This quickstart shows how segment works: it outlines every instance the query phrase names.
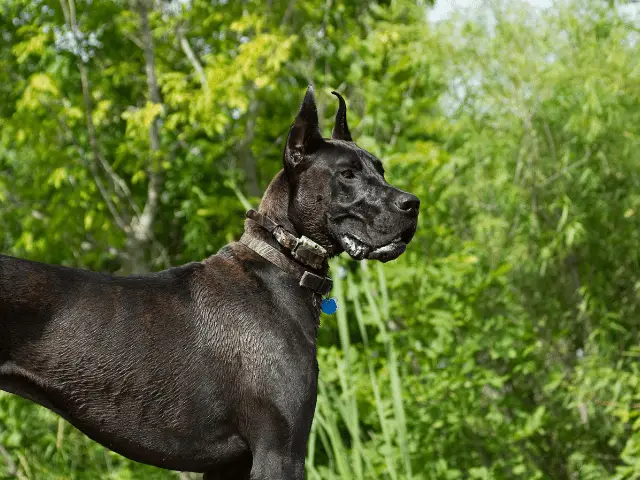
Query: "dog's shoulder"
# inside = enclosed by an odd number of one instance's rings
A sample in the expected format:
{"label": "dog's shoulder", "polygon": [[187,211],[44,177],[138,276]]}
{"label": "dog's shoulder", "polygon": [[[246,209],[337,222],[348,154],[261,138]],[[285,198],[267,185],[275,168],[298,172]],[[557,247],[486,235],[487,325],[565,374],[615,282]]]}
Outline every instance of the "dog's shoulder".
{"label": "dog's shoulder", "polygon": [[110,278],[117,280],[121,280],[134,282],[138,281],[149,282],[160,282],[158,283],[173,282],[183,280],[187,280],[196,273],[202,270],[204,266],[202,262],[189,262],[189,263],[169,268],[161,271],[136,275],[131,275],[122,277],[114,276]]}
{"label": "dog's shoulder", "polygon": [[219,282],[226,285],[230,285],[238,282],[244,284],[251,283],[250,279],[252,275],[246,264],[246,260],[243,256],[244,252],[237,247],[237,241],[224,246],[215,254],[207,258],[200,263],[202,267],[202,275],[198,277],[204,281]]}

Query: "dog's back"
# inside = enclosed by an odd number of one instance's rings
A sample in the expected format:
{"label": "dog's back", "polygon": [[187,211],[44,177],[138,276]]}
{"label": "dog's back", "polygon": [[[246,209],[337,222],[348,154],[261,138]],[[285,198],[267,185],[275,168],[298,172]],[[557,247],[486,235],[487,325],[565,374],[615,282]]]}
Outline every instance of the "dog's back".
{"label": "dog's back", "polygon": [[[77,332],[87,328],[96,329],[102,318],[106,320],[118,316],[118,310],[134,310],[127,312],[132,315],[140,304],[156,303],[168,299],[167,294],[187,290],[188,274],[199,267],[195,263],[157,273],[143,276],[119,277],[78,269],[40,263],[0,254],[0,337],[4,339],[0,344],[0,360],[6,360],[10,349],[13,356],[18,354],[22,345],[27,344],[32,351],[39,337],[54,335],[60,322],[66,322],[64,326],[67,333],[69,328]],[[76,308],[81,309],[82,315],[69,317],[68,312]],[[87,305],[81,305],[85,298],[93,298]],[[57,318],[61,309],[66,312],[63,318]],[[166,311],[168,306],[162,305],[160,311]]]}
{"label": "dog's back", "polygon": [[[0,255],[0,336],[3,340],[0,344],[0,361],[6,361],[10,359],[10,352],[42,334],[48,320],[60,305],[66,294],[77,288],[78,280],[74,274],[75,270],[26,260],[3,255]],[[85,276],[97,275],[87,271]]]}

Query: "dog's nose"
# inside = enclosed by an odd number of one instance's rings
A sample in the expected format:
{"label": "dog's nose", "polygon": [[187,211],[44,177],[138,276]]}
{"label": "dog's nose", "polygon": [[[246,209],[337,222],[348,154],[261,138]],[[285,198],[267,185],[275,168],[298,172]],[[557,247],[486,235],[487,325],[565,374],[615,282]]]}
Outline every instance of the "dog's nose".
{"label": "dog's nose", "polygon": [[401,210],[407,212],[417,212],[419,208],[420,204],[420,200],[415,196],[411,194],[402,192],[402,194],[397,197],[396,202],[396,206]]}

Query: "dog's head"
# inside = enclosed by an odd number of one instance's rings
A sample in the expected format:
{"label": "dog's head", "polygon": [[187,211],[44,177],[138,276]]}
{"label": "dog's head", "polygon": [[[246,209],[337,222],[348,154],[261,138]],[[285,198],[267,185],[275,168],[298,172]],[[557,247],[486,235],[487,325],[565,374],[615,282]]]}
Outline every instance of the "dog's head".
{"label": "dog's head", "polygon": [[299,112],[290,130],[284,152],[284,168],[290,191],[289,218],[298,232],[312,239],[326,248],[334,255],[345,251],[355,259],[375,259],[385,262],[396,258],[403,252],[415,233],[420,202],[417,197],[392,186],[386,182],[381,161],[370,153],[357,146],[352,140],[347,123],[345,102],[339,94],[332,92],[339,98],[339,106],[331,139],[324,139],[321,135],[313,90],[310,85]]}

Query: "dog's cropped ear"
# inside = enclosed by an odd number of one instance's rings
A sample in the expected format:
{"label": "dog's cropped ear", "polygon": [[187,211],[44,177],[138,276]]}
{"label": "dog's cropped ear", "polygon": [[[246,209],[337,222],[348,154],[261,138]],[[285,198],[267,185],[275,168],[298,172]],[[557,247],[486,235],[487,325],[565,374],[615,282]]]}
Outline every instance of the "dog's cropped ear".
{"label": "dog's cropped ear", "polygon": [[289,132],[284,153],[284,161],[286,167],[295,167],[304,159],[305,155],[309,155],[318,149],[324,141],[319,128],[318,116],[313,87],[309,85],[299,112]]}
{"label": "dog's cropped ear", "polygon": [[339,101],[339,106],[335,121],[335,125],[332,132],[332,138],[334,139],[348,141],[353,141],[348,127],[346,115],[346,105],[345,101],[341,95],[335,91],[330,92],[337,97]]}

